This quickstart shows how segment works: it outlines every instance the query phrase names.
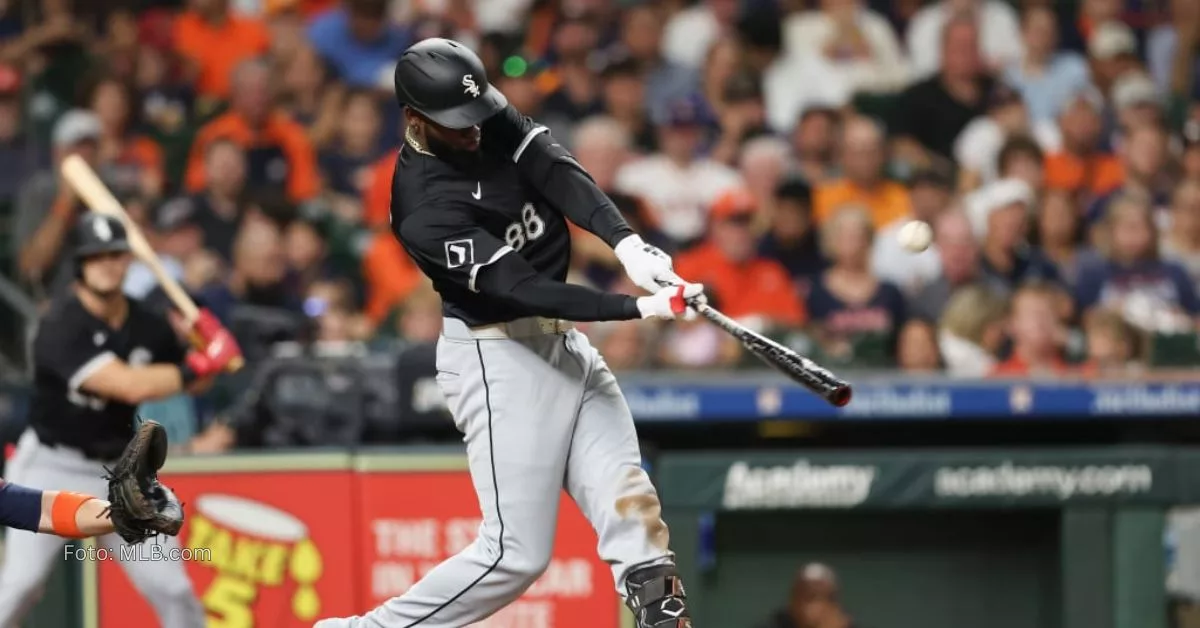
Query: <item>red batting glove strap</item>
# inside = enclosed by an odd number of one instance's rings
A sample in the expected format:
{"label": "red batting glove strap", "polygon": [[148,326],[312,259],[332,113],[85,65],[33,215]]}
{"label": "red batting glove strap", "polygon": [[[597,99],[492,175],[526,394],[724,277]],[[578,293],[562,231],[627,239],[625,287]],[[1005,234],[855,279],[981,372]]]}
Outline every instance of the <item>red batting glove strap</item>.
{"label": "red batting glove strap", "polygon": [[670,297],[669,301],[673,313],[677,315],[683,314],[688,306],[684,297],[685,286],[680,285],[675,296]]}
{"label": "red batting glove strap", "polygon": [[220,328],[202,350],[194,350],[188,353],[185,359],[186,364],[195,374],[199,378],[205,378],[216,375],[225,370],[233,360],[242,356],[240,348],[228,330]]}
{"label": "red batting glove strap", "polygon": [[197,334],[205,344],[211,343],[220,332],[225,331],[218,319],[214,316],[210,310],[205,308],[200,310],[196,319],[193,323],[192,328],[193,332]]}
{"label": "red batting glove strap", "polygon": [[[193,350],[188,353],[185,358],[185,362],[187,366],[194,374],[198,378],[206,378],[216,374],[221,370],[213,360],[203,353]],[[189,379],[185,377],[185,380]]]}
{"label": "red batting glove strap", "polygon": [[238,344],[229,331],[223,328],[219,327],[214,335],[208,342],[203,353],[217,366],[218,370],[223,370],[236,358],[241,357],[242,353]]}

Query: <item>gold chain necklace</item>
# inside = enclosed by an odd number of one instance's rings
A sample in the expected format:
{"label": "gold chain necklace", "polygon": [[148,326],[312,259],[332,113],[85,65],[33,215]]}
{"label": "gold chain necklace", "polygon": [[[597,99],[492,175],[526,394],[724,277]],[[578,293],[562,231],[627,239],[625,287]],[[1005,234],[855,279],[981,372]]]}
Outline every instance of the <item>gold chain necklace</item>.
{"label": "gold chain necklace", "polygon": [[405,129],[405,142],[412,148],[419,153],[429,156],[434,156],[432,153],[423,147],[413,134],[413,128],[410,126]]}

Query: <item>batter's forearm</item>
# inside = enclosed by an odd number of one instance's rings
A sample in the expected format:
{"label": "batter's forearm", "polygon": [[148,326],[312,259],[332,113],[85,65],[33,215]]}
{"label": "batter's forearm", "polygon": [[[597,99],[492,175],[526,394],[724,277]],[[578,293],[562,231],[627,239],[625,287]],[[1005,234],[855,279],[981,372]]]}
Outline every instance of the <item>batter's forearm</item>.
{"label": "batter's forearm", "polygon": [[507,293],[510,301],[539,316],[582,322],[599,321],[628,320],[642,318],[636,303],[636,298],[626,295],[602,292],[587,287],[559,282],[541,277],[515,286]]}
{"label": "batter's forearm", "polygon": [[582,322],[639,319],[641,315],[635,298],[627,295],[608,293],[582,286],[561,282],[507,266],[503,258],[492,268],[484,268],[476,284],[481,292],[537,316]]}

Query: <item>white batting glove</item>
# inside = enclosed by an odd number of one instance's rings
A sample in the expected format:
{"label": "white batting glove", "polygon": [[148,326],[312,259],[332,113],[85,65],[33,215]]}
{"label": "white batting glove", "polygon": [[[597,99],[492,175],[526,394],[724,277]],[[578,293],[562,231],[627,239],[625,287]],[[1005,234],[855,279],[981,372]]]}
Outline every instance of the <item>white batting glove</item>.
{"label": "white batting glove", "polygon": [[653,294],[659,291],[663,285],[679,285],[685,283],[673,270],[673,264],[671,258],[659,248],[644,242],[641,237],[635,234],[622,239],[614,248],[614,252],[630,279],[638,286],[647,292]]}
{"label": "white batting glove", "polygon": [[671,320],[679,318],[690,320],[696,317],[697,313],[689,304],[690,300],[703,297],[704,286],[700,284],[685,283],[680,285],[660,288],[652,295],[638,298],[637,305],[643,319],[652,318]]}

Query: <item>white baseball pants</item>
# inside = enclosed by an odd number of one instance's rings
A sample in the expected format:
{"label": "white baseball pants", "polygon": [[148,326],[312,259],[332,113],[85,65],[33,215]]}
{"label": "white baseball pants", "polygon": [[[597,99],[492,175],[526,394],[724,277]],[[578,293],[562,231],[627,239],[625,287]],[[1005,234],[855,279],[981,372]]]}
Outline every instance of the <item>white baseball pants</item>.
{"label": "white baseball pants", "polygon": [[633,419],[613,374],[584,335],[560,322],[532,318],[472,331],[457,319],[446,319],[437,354],[438,381],[460,431],[464,433],[471,475],[480,503],[483,520],[476,541],[434,569],[405,593],[360,617],[322,620],[316,628],[459,628],[481,621],[519,597],[544,572],[551,558],[561,491],[564,487],[599,534],[599,558],[612,565],[615,587],[623,594],[623,576],[631,567],[673,560],[657,494],[642,466]]}

